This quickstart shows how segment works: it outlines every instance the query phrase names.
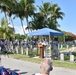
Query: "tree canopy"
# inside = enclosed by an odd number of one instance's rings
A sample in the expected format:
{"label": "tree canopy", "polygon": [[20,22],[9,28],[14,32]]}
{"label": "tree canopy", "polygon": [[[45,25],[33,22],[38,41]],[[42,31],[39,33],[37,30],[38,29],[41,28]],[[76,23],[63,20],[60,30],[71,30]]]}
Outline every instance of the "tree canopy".
{"label": "tree canopy", "polygon": [[[25,30],[23,26],[23,19],[26,19],[27,25],[27,29],[30,29],[30,26],[32,30],[35,30],[40,29],[46,27],[57,30],[59,30],[58,27],[59,26],[58,19],[61,19],[62,20],[64,16],[64,14],[61,10],[61,8],[57,5],[59,4],[54,4],[50,2],[44,2],[46,3],[42,2],[42,5],[38,6],[40,5],[34,6],[35,0],[0,0],[0,8],[1,12],[4,12],[5,16],[5,17],[7,20],[6,24],[8,25],[9,21],[8,16],[10,18],[13,25],[13,30],[14,28],[13,19],[15,19],[17,17],[21,18],[20,19],[24,34],[25,36]],[[39,11],[37,11],[37,6],[39,9]],[[29,21],[29,16],[31,19],[31,21]]]}

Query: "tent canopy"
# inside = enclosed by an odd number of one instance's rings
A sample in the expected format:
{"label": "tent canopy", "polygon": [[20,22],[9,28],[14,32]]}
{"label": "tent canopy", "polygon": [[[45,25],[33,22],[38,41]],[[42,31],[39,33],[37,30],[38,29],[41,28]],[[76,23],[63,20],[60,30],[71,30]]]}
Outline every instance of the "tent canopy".
{"label": "tent canopy", "polygon": [[57,36],[61,36],[65,35],[61,32],[48,28],[43,28],[29,33],[28,34],[28,35],[33,36],[37,36],[40,35],[38,36],[46,35]]}

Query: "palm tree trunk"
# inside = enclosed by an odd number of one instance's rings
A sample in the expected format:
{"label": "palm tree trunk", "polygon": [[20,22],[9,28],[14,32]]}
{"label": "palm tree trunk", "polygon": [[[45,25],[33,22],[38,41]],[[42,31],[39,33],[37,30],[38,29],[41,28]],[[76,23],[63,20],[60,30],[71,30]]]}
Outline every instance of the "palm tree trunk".
{"label": "palm tree trunk", "polygon": [[7,23],[8,26],[8,21],[6,13],[7,12],[4,12],[6,20],[7,20],[6,24]]}
{"label": "palm tree trunk", "polygon": [[28,30],[29,32],[30,27],[28,21],[28,17],[26,18]]}
{"label": "palm tree trunk", "polygon": [[3,33],[3,39],[6,39],[6,35],[7,34]]}
{"label": "palm tree trunk", "polygon": [[11,17],[10,18],[14,31],[14,40],[15,38],[15,29],[13,21]]}
{"label": "palm tree trunk", "polygon": [[26,35],[25,32],[25,28],[24,30],[22,19],[19,20],[21,20],[21,24],[23,29],[24,35]]}
{"label": "palm tree trunk", "polygon": [[15,30],[15,29],[12,18],[10,17],[11,22],[14,30]]}

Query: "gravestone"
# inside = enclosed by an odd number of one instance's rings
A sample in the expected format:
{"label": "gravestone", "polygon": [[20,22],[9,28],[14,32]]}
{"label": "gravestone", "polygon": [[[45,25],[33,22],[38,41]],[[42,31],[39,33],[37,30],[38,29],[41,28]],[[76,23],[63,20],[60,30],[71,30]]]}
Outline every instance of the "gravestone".
{"label": "gravestone", "polygon": [[74,62],[74,55],[70,55],[70,62]]}
{"label": "gravestone", "polygon": [[60,60],[64,61],[64,54],[61,53],[60,56]]}
{"label": "gravestone", "polygon": [[18,53],[18,46],[16,46],[15,48],[16,50],[17,55]]}
{"label": "gravestone", "polygon": [[21,54],[24,54],[23,47],[21,45]]}
{"label": "gravestone", "polygon": [[26,54],[28,57],[28,48],[26,48]]}

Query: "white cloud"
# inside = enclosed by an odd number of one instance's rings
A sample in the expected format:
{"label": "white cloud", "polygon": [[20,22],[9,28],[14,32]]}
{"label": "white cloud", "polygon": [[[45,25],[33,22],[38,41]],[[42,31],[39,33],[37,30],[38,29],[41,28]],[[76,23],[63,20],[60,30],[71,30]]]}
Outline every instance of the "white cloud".
{"label": "white cloud", "polygon": [[[23,30],[22,26],[14,26],[15,30],[15,33],[18,34],[19,33],[20,34],[24,34],[23,31]],[[13,28],[12,24],[9,24],[8,26]],[[25,24],[24,26],[23,24],[24,30],[26,28]],[[25,32],[27,33],[29,31],[26,30]]]}
{"label": "white cloud", "polygon": [[[15,33],[18,34],[19,33],[20,34],[24,34],[22,26],[17,26],[19,27],[15,26]],[[26,30],[25,31],[26,35],[28,32],[28,30]],[[24,26],[23,24],[24,28],[25,29],[26,28],[25,24]]]}
{"label": "white cloud", "polygon": [[[15,30],[15,34],[24,34],[22,26],[14,26]],[[8,26],[13,28],[12,24],[9,24]],[[28,32],[28,30],[25,30],[25,34],[29,33]],[[23,25],[24,29],[28,26],[24,25]]]}

